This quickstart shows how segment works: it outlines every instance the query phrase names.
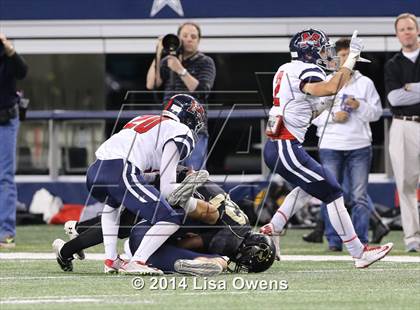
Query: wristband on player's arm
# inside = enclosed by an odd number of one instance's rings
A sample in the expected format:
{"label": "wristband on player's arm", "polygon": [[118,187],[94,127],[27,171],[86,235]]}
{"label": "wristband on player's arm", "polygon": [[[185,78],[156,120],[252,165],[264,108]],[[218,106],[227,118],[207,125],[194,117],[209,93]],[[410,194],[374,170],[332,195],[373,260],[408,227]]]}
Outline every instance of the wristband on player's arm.
{"label": "wristband on player's arm", "polygon": [[344,67],[350,70],[351,71],[353,71],[353,69],[357,60],[357,59],[360,55],[360,53],[350,53],[343,65],[342,67]]}

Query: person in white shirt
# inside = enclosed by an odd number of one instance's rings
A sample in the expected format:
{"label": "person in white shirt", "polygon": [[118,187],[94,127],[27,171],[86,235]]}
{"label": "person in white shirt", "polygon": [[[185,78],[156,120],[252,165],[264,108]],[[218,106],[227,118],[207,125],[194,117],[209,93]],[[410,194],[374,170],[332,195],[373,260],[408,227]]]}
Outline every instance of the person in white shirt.
{"label": "person in white shirt", "polygon": [[[351,208],[352,220],[357,235],[363,244],[368,244],[369,221],[373,205],[368,203],[367,186],[372,157],[372,136],[369,123],[379,120],[382,114],[382,108],[380,98],[371,79],[363,75],[358,71],[354,71],[351,78],[337,94],[334,98],[334,104],[331,110],[326,110],[311,122],[317,126],[317,134],[319,138],[319,155],[322,165],[335,175],[344,192],[348,193],[349,200],[345,204]],[[321,211],[325,226],[325,232],[329,245],[329,249],[333,251],[342,251],[342,241],[333,228],[327,216],[326,206],[322,204]],[[345,62],[349,54],[350,40],[344,38],[337,41],[335,45],[341,64]],[[348,188],[343,188],[345,179]]]}

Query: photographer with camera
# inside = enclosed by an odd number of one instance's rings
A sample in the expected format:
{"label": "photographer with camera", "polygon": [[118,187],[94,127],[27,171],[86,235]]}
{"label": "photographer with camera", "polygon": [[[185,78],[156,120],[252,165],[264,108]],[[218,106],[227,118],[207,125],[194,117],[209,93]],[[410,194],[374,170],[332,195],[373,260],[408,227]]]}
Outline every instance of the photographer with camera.
{"label": "photographer with camera", "polygon": [[[172,34],[167,35],[159,39],[156,50],[156,55],[148,71],[147,76],[146,88],[150,90],[162,88],[164,91],[163,103],[166,104],[169,98],[175,94],[181,92],[195,92],[193,95],[204,105],[213,86],[215,78],[216,72],[214,61],[208,56],[198,51],[201,35],[200,27],[196,23],[190,22],[186,22],[178,28],[177,36]],[[198,134],[198,140],[194,149],[191,155],[183,164],[196,170],[205,168],[205,158],[207,153],[208,135],[206,118],[205,126]]]}
{"label": "photographer with camera", "polygon": [[0,140],[2,144],[0,155],[0,248],[11,248],[15,246],[16,207],[17,197],[16,185],[14,179],[16,160],[16,146],[19,123],[19,110],[20,97],[17,93],[16,88],[16,81],[24,78],[27,73],[27,65],[21,56],[17,54],[12,44],[4,34],[0,33]]}

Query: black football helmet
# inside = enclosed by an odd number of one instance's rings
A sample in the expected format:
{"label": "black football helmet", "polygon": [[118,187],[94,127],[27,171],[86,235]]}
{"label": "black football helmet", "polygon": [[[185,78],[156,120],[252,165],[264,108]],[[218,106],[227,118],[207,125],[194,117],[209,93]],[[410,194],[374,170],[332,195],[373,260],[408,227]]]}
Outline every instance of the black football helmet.
{"label": "black football helmet", "polygon": [[192,131],[195,135],[204,125],[205,119],[205,111],[203,106],[192,96],[185,94],[178,94],[171,97],[162,112],[162,115],[178,121],[188,126]]}
{"label": "black football helmet", "polygon": [[299,60],[303,62],[315,64],[324,69],[331,71],[335,71],[338,69],[339,61],[338,57],[336,57],[335,45],[323,31],[310,28],[302,31],[295,34],[290,41],[289,48],[293,60]]}
{"label": "black football helmet", "polygon": [[239,272],[244,271],[250,273],[257,273],[262,272],[266,270],[271,267],[275,259],[275,246],[273,242],[270,238],[265,235],[258,233],[250,232],[245,238],[241,245],[238,249],[235,258],[231,260],[236,263],[235,267],[234,272]]}

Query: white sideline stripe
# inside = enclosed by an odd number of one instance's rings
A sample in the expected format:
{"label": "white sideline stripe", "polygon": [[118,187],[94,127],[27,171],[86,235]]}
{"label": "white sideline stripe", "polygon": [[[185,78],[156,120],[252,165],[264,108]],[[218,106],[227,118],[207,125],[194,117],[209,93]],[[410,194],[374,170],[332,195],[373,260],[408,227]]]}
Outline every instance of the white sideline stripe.
{"label": "white sideline stripe", "polygon": [[[352,261],[352,258],[349,256],[325,255],[281,255],[281,261]],[[48,260],[56,258],[54,253],[45,253],[23,252],[17,252],[13,253],[0,253],[0,260]],[[420,263],[420,257],[410,256],[388,256],[384,258],[383,257],[382,261],[394,262],[415,263]],[[86,260],[96,260],[100,261],[105,259],[104,254],[86,254]]]}
{"label": "white sideline stripe", "polygon": [[[126,301],[122,300],[105,300],[102,298],[91,298],[96,296],[85,298],[69,298],[66,296],[56,296],[58,297],[46,298],[42,297],[38,298],[26,299],[10,299],[0,300],[0,305],[15,304],[40,304],[63,303],[95,303],[116,304],[114,303],[121,304],[129,304],[133,303],[138,304],[153,304],[153,301],[145,300]],[[136,295],[130,295],[131,298]]]}
{"label": "white sideline stripe", "polygon": [[73,299],[37,299],[17,300],[0,300],[0,305],[3,304],[3,305],[10,304],[36,304],[55,303],[79,303],[92,302],[101,303],[105,300],[97,298],[85,298],[87,299],[79,298],[75,298]]}
{"label": "white sideline stripe", "polygon": [[[96,278],[103,280],[108,280],[114,281],[115,277],[107,277],[103,275],[81,274],[75,275],[51,276],[26,276],[4,277],[0,277],[0,281],[9,281],[13,282],[27,280],[31,280],[36,281],[50,279],[48,280],[75,279],[81,279],[85,278],[89,279]],[[310,269],[312,270],[303,270],[287,271],[287,274],[299,273],[297,274],[305,273],[312,274],[316,273],[320,274],[333,273],[346,273],[350,271],[347,269],[328,269],[316,270]],[[406,268],[402,269],[398,268],[368,268],[363,272],[371,272],[375,273],[379,272],[400,271],[402,270],[411,272],[415,272],[420,271],[420,268]],[[266,272],[265,275],[271,275],[278,274],[278,272]],[[84,296],[77,295],[79,298]],[[97,297],[100,295],[96,295],[93,297]],[[48,297],[42,296],[46,299]],[[116,296],[122,296],[121,294]],[[132,296],[131,294],[127,296]],[[108,295],[104,297],[109,297]]]}

